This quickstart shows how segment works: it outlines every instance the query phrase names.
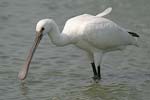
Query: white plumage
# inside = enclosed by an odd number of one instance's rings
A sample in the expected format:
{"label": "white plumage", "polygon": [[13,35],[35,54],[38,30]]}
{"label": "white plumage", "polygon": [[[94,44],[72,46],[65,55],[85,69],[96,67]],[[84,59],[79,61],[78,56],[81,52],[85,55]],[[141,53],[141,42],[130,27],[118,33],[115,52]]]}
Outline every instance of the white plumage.
{"label": "white plumage", "polygon": [[[25,79],[25,77],[26,77],[32,56],[35,50],[34,48],[36,48],[39,42],[39,38],[41,39],[43,35],[48,34],[50,38],[54,44],[60,46],[64,46],[69,44],[73,44],[83,50],[86,51],[88,56],[91,61],[94,74],[94,79],[96,80],[101,78],[100,71],[100,66],[103,54],[107,52],[115,50],[122,49],[128,45],[137,45],[136,40],[135,38],[139,37],[136,33],[130,32],[129,32],[125,29],[119,26],[115,23],[110,20],[103,17],[111,12],[112,8],[107,8],[106,10],[99,14],[95,16],[89,14],[85,14],[77,16],[72,18],[67,21],[61,34],[56,23],[51,19],[46,19],[40,20],[37,24],[36,29],[37,37],[36,35],[37,42],[35,39],[35,42],[33,46],[30,51],[31,51],[27,59],[31,59],[27,61],[23,69],[20,73],[19,76],[20,79]],[[99,68],[96,70],[95,66]]]}

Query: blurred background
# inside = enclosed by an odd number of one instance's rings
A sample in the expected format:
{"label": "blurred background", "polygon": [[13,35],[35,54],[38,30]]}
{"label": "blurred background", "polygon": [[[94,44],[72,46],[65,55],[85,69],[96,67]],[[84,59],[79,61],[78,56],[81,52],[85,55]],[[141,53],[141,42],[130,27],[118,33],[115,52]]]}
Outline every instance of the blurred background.
{"label": "blurred background", "polygon": [[[3,100],[150,100],[150,31],[150,0],[0,0],[0,99]],[[112,7],[113,9],[109,15],[105,16],[118,24],[123,27],[131,30],[140,34],[141,38],[139,40],[139,48],[131,46],[122,52],[118,51],[106,54],[103,60],[102,69],[102,80],[96,85],[92,80],[92,69],[89,63],[84,56],[84,52],[71,45],[63,47],[57,47],[51,43],[48,37],[44,37],[38,48],[32,61],[28,77],[24,82],[18,81],[17,75],[22,66],[23,65],[29,49],[32,45],[35,33],[35,27],[38,20],[45,18],[50,18],[54,19],[62,31],[65,22],[70,18],[82,14],[86,13],[95,15],[101,12],[108,7]]]}

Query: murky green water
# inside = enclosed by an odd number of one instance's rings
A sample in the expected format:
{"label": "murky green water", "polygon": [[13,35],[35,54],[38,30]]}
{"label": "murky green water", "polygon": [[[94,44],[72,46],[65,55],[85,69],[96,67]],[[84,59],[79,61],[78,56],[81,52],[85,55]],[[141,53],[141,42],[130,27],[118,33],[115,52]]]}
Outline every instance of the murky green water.
{"label": "murky green water", "polygon": [[[150,5],[150,0],[1,0],[0,3],[0,100],[150,100],[150,27]],[[31,46],[32,41],[34,37],[35,27],[36,22],[40,19],[49,17],[54,19],[61,29],[62,29],[65,22],[70,17],[84,13],[95,14],[99,13],[109,6],[113,7],[113,10],[111,14],[106,17],[110,19],[122,26],[140,33],[141,39],[139,40],[141,44],[139,48],[135,47],[129,47],[122,52],[119,51],[111,53],[106,54],[104,58],[102,69],[102,74],[103,79],[97,84],[94,83],[91,78],[92,76],[92,70],[90,65],[86,60],[82,51],[78,49],[73,46],[59,47],[53,46],[48,37],[44,37],[35,55],[31,65],[28,78],[23,82],[22,82],[17,79],[17,75],[22,66],[27,55],[28,50]]]}

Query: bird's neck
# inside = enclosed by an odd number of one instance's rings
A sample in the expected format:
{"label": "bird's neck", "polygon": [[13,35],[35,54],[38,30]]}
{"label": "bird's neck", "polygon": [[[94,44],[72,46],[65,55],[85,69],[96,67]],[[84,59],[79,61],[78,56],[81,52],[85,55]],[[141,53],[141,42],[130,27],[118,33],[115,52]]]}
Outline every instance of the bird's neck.
{"label": "bird's neck", "polygon": [[60,33],[60,31],[56,23],[54,22],[53,21],[51,30],[48,34],[48,35],[50,38],[53,44],[57,46],[64,46],[69,44],[69,41],[68,36],[64,35],[66,34]]}

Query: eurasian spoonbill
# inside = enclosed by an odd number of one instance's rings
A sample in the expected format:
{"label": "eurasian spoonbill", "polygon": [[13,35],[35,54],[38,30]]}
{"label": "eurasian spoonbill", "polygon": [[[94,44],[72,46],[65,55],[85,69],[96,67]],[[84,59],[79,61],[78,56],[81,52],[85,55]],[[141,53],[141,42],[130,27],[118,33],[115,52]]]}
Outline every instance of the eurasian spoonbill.
{"label": "eurasian spoonbill", "polygon": [[112,8],[110,7],[101,13],[95,16],[94,15],[86,14],[80,15],[72,18],[67,21],[62,32],[60,34],[60,31],[57,25],[54,20],[50,19],[43,19],[38,22],[36,26],[36,36],[32,47],[29,52],[29,54],[25,63],[22,69],[19,73],[18,78],[19,76],[19,79],[23,80],[26,78],[29,68],[30,63],[35,51],[43,36],[48,35],[52,42],[54,44],[58,46],[63,46],[71,44],[73,44],[79,48],[87,52],[87,55],[91,62],[91,64],[93,71],[94,76],[93,79],[96,80],[100,80],[101,78],[101,74],[100,67],[102,59],[104,53],[111,51],[117,50],[121,50],[128,45],[133,45],[137,46],[137,39],[139,35],[133,32],[127,30],[117,25],[117,24],[110,20],[103,17],[111,12]]}

